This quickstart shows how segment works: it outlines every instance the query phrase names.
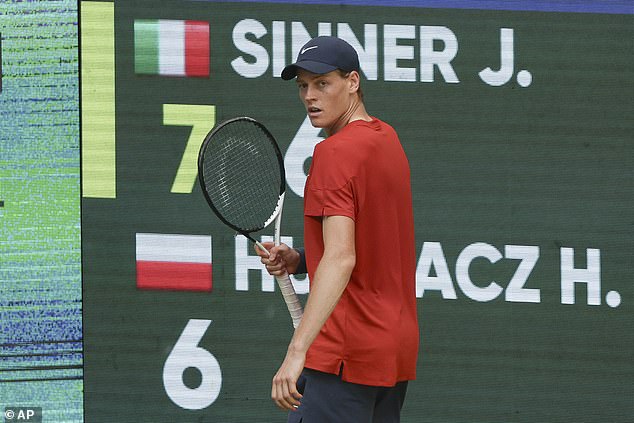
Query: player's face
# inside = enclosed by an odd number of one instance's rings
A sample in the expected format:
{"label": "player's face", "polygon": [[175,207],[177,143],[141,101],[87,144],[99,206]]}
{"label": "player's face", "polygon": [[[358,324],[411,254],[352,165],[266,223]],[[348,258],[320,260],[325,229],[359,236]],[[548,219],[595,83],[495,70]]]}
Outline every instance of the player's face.
{"label": "player's face", "polygon": [[326,74],[315,74],[299,68],[296,79],[299,90],[299,95],[306,109],[309,119],[314,127],[323,128],[331,136],[346,125],[355,108],[356,90],[351,82],[351,73],[343,77],[337,70]]}

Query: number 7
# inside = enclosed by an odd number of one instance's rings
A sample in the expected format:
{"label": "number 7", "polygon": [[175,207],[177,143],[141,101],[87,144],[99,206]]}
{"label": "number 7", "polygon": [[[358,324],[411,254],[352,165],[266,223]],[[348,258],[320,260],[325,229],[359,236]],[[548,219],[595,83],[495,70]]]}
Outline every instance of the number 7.
{"label": "number 7", "polygon": [[215,124],[215,106],[210,105],[163,104],[163,124],[167,126],[191,126],[192,129],[171,189],[171,193],[191,193],[195,184],[197,175],[197,158],[200,147],[207,133]]}

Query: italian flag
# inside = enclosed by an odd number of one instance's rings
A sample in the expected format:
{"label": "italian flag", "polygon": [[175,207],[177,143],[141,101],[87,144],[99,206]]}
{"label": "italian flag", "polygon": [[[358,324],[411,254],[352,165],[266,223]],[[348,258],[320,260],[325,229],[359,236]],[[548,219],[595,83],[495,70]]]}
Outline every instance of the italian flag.
{"label": "italian flag", "polygon": [[187,291],[212,291],[212,261],[211,248],[212,248],[211,236],[170,234],[142,233],[136,233],[136,285],[138,289],[178,290]]}
{"label": "italian flag", "polygon": [[189,77],[209,77],[210,60],[209,35],[209,23],[204,21],[182,20],[134,20],[135,73],[155,75]]}

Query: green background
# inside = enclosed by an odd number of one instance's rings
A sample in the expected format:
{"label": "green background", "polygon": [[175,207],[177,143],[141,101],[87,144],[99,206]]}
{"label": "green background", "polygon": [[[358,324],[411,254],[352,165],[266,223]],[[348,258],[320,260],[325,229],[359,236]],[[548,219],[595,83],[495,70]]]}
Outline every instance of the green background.
{"label": "green background", "polygon": [[[269,399],[270,380],[282,359],[292,330],[280,295],[260,292],[258,275],[251,271],[251,290],[239,293],[234,287],[234,235],[211,214],[197,185],[191,194],[170,194],[171,184],[189,133],[189,127],[162,126],[162,104],[215,104],[217,121],[246,114],[266,123],[285,151],[305,116],[293,83],[266,75],[250,79],[239,76],[229,63],[240,54],[230,38],[234,25],[244,17],[259,20],[270,30],[271,21],[300,21],[315,36],[318,22],[347,22],[359,37],[366,22],[379,26],[379,81],[362,81],[368,110],[397,128],[411,164],[418,252],[425,242],[441,242],[458,298],[444,300],[438,291],[429,291],[418,301],[422,340],[417,381],[411,383],[403,413],[403,422],[626,421],[634,414],[634,354],[632,260],[632,188],[634,145],[632,138],[632,16],[528,12],[477,11],[410,8],[126,1],[115,6],[116,54],[117,199],[82,199],[86,421],[174,421],[268,422],[285,420]],[[214,289],[211,293],[140,291],[135,288],[135,234],[139,232],[205,234],[213,236]],[[151,77],[134,75],[133,19],[198,19],[210,22],[211,75],[209,79]],[[540,304],[506,302],[503,295],[487,303],[470,300],[455,283],[455,262],[462,249],[475,242],[486,242],[503,252],[505,245],[537,245],[541,255],[525,286],[542,290]],[[460,49],[452,63],[461,83],[448,85],[437,71],[434,83],[382,82],[382,24],[448,26],[457,37]],[[217,358],[223,374],[221,396],[211,406],[199,411],[182,410],[166,396],[161,379],[163,364],[189,318],[214,320],[200,344]],[[586,247],[601,250],[601,306],[587,306],[584,284],[577,284],[576,305],[561,305],[560,290],[560,247],[575,248],[575,267],[585,268]],[[494,88],[479,80],[478,71],[499,65],[499,28],[514,28],[515,72],[525,69],[533,75],[532,85],[523,89],[515,80]],[[505,259],[493,264],[478,258],[469,268],[473,282],[484,287],[493,280],[506,287],[519,262]],[[290,192],[284,213],[283,232],[302,244],[301,198]],[[608,291],[619,291],[621,304],[613,309],[604,303]],[[416,59],[400,62],[400,66],[418,67],[418,39],[401,43],[415,46]],[[185,382],[194,387],[200,375],[193,370],[185,373]],[[270,47],[270,33],[257,42]]]}

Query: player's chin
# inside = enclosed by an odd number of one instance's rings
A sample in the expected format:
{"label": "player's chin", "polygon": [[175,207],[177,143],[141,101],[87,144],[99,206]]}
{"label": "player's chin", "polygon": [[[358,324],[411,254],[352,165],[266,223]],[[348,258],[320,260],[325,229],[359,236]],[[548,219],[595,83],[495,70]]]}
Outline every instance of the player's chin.
{"label": "player's chin", "polygon": [[309,113],[308,116],[312,126],[318,128],[324,128],[325,126],[324,120],[321,114],[315,113]]}

